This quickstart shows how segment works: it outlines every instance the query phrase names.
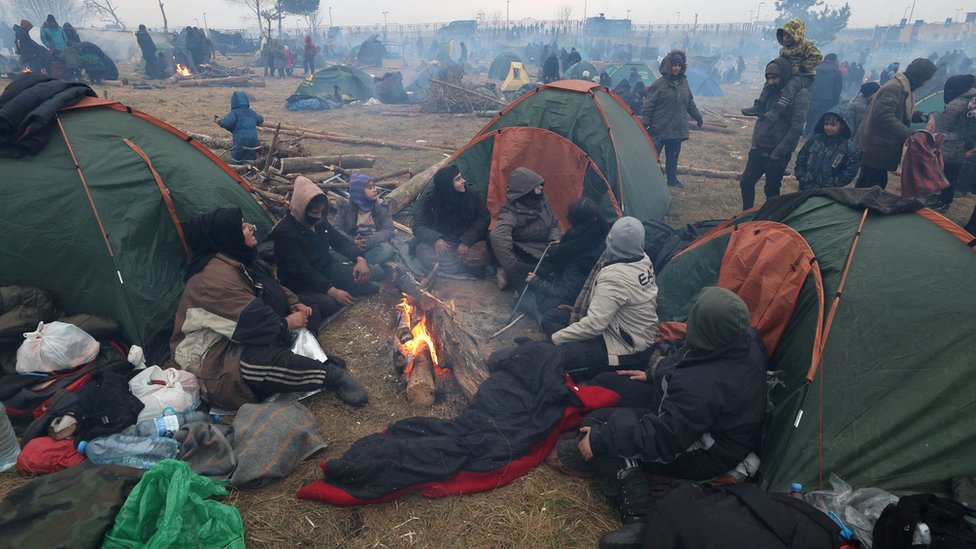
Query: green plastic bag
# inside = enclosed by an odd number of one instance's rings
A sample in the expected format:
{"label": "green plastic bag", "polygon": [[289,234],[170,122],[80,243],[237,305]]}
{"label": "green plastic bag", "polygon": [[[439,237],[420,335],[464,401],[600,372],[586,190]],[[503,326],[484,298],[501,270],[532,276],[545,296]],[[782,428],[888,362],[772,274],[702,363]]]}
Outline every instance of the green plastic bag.
{"label": "green plastic bag", "polygon": [[228,495],[223,483],[195,474],[184,461],[164,460],[147,471],[126,500],[118,514],[113,528],[103,540],[102,548],[137,548],[158,549],[172,547],[245,548],[242,517],[235,507],[220,503],[208,498]]}

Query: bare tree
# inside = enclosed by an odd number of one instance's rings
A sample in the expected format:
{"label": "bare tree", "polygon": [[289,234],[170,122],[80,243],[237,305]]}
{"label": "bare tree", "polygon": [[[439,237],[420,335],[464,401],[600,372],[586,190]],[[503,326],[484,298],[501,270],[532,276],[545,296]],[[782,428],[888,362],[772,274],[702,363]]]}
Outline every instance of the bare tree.
{"label": "bare tree", "polygon": [[[227,3],[244,7],[253,14],[258,23],[258,28],[263,28],[264,11],[273,0],[225,0]],[[266,37],[271,38],[270,21]]]}
{"label": "bare tree", "polygon": [[100,21],[114,25],[118,28],[125,29],[126,27],[119,17],[117,13],[118,6],[111,0],[84,0],[84,6],[92,13],[98,16]]}
{"label": "bare tree", "polygon": [[556,19],[560,25],[566,25],[570,19],[573,9],[572,5],[568,3],[564,3],[557,6],[556,13]]}
{"label": "bare tree", "polygon": [[319,29],[322,25],[322,18],[321,9],[315,9],[315,10],[301,15],[308,30],[309,34],[313,36],[317,34]]}
{"label": "bare tree", "polygon": [[89,14],[80,0],[7,0],[7,13],[12,16],[14,21],[22,19],[27,19],[37,26],[42,25],[48,14],[54,15],[57,20],[61,23],[69,22],[76,25],[82,23],[87,20]]}

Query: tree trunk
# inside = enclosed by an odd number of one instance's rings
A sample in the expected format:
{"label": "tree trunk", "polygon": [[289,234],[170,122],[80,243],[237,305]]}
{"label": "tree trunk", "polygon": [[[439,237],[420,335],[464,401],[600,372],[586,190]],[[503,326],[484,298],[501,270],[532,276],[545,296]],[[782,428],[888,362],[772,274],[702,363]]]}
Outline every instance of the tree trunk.
{"label": "tree trunk", "polygon": [[286,174],[307,171],[323,171],[324,167],[328,165],[335,165],[346,169],[367,168],[372,167],[375,162],[375,156],[363,154],[350,154],[346,155],[340,154],[340,155],[282,158],[280,164],[282,173]]}
{"label": "tree trunk", "polygon": [[441,167],[443,167],[448,159],[445,158],[418,174],[389,193],[384,199],[389,208],[391,214],[395,214],[401,210],[414,200],[420,193],[426,184]]}
{"label": "tree trunk", "polygon": [[[222,149],[231,150],[233,147],[233,140],[229,138],[224,138],[194,133],[188,133],[187,135],[196,141],[211,149]],[[304,154],[304,150],[300,147],[279,141],[277,145],[277,151],[288,156],[300,156]],[[261,152],[266,153],[270,147],[267,143],[261,143]]]}
{"label": "tree trunk", "polygon": [[159,0],[159,5],[161,12],[163,20],[164,28],[164,32],[165,34],[169,35],[168,28],[168,24],[167,19],[162,0]]}
{"label": "tree trunk", "polygon": [[428,407],[434,405],[436,389],[434,378],[433,364],[429,350],[425,344],[415,356],[406,388],[407,400],[414,406]]}
{"label": "tree trunk", "polygon": [[198,87],[221,86],[246,87],[265,87],[265,82],[263,78],[258,78],[247,76],[241,76],[237,77],[209,78],[180,79],[177,84],[178,87]]}

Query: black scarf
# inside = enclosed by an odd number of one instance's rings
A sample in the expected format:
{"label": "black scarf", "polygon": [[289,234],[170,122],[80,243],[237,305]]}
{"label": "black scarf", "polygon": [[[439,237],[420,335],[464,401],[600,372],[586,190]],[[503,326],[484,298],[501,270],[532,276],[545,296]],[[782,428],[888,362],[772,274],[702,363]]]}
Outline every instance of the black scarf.
{"label": "black scarf", "polygon": [[245,243],[242,229],[243,217],[241,208],[221,208],[205,214],[192,221],[187,231],[187,238],[195,254],[189,265],[186,280],[200,272],[217,253],[222,253],[242,263],[247,267],[257,258],[256,250],[248,247]]}

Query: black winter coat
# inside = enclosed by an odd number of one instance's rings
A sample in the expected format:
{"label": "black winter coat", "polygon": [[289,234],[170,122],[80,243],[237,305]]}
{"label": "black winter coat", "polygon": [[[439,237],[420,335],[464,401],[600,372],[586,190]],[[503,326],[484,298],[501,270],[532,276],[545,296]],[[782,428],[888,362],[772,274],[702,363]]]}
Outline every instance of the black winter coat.
{"label": "black winter coat", "polygon": [[465,202],[457,211],[439,211],[436,207],[434,193],[430,193],[419,206],[413,226],[414,236],[412,247],[421,242],[432,245],[440,238],[450,242],[463,243],[469,246],[485,239],[491,218],[484,199],[477,192],[472,186],[468,185],[466,193],[472,193],[467,195],[469,202]]}
{"label": "black winter coat", "polygon": [[21,157],[27,154],[35,154],[41,150],[47,142],[54,124],[53,119],[59,109],[75,104],[84,97],[97,97],[94,91],[85,84],[55,80],[39,74],[30,74],[21,77],[9,85],[0,96],[0,157]]}
{"label": "black winter coat", "polygon": [[528,289],[541,296],[556,298],[562,303],[573,304],[594,265],[604,250],[607,230],[582,232],[574,227],[563,236],[559,245],[553,247],[540,267],[538,275],[529,283]]}
{"label": "black winter coat", "polygon": [[351,260],[363,255],[362,251],[348,238],[335,228],[325,219],[316,224],[314,231],[304,226],[289,213],[270,231],[275,245],[275,259],[281,284],[297,293],[313,292],[324,293],[334,286],[330,279],[332,265],[335,260],[330,251],[334,249]]}
{"label": "black winter coat", "polygon": [[648,379],[655,389],[655,402],[644,416],[640,417],[631,409],[620,409],[610,416],[607,422],[591,425],[590,442],[594,455],[630,457],[650,462],[672,463],[691,450],[704,450],[707,459],[698,460],[705,468],[700,472],[702,480],[724,473],[732,469],[750,453],[759,451],[761,430],[766,411],[767,394],[765,374],[768,358],[758,331],[750,329],[749,334],[737,342],[709,354],[684,348],[657,363],[648,373]]}

